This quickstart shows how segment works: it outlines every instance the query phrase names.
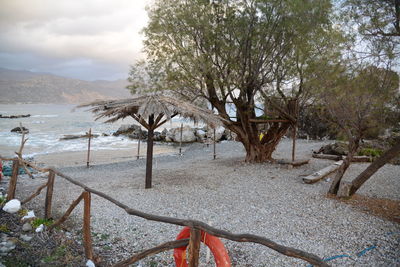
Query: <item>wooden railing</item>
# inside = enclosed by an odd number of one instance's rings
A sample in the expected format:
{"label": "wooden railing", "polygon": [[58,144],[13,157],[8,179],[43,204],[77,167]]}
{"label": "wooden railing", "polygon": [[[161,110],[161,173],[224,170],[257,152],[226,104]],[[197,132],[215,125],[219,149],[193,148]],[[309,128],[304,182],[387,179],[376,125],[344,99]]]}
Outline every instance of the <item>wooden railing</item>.
{"label": "wooden railing", "polygon": [[270,248],[284,255],[304,260],[316,266],[330,266],[319,257],[313,254],[297,249],[281,245],[267,238],[252,234],[236,234],[210,226],[202,221],[161,216],[147,213],[131,208],[117,200],[106,194],[91,188],[81,183],[53,168],[40,168],[20,158],[10,159],[0,157],[1,160],[13,160],[13,170],[9,185],[7,200],[15,198],[15,193],[17,184],[18,170],[20,165],[28,166],[41,172],[48,172],[48,181],[44,184],[38,187],[33,194],[20,203],[25,204],[41,193],[43,189],[47,187],[44,209],[45,218],[51,218],[51,210],[53,195],[53,189],[55,177],[60,177],[84,190],[76,200],[74,200],[63,216],[54,222],[49,228],[49,231],[60,225],[67,219],[75,207],[83,200],[84,204],[83,227],[83,238],[86,258],[96,262],[98,258],[93,254],[90,226],[91,210],[91,194],[94,194],[110,202],[124,210],[127,214],[140,217],[148,220],[183,226],[191,227],[191,235],[189,239],[182,239],[164,243],[158,246],[141,252],[127,259],[117,263],[112,266],[127,266],[145,257],[165,251],[189,245],[190,256],[189,257],[189,266],[198,266],[198,256],[200,245],[200,236],[199,232],[202,231],[214,236],[238,242],[248,242],[260,244]]}

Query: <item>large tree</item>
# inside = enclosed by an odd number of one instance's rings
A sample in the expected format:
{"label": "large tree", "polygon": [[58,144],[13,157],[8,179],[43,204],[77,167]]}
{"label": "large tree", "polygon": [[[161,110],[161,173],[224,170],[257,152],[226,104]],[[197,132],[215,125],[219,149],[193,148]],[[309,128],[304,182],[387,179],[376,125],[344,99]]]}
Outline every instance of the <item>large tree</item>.
{"label": "large tree", "polygon": [[[247,152],[246,162],[260,162],[272,159],[272,154],[282,137],[292,125],[296,124],[298,99],[305,90],[304,83],[310,63],[328,54],[332,47],[332,29],[329,17],[331,13],[331,5],[329,0],[192,0],[158,0],[149,9],[149,25],[144,29],[145,41],[146,63],[138,63],[133,66],[130,74],[131,88],[133,94],[143,89],[158,90],[166,89],[172,90],[180,96],[194,102],[207,103],[225,120],[225,126],[235,133]],[[267,131],[260,140],[256,113],[257,109],[279,120],[271,121]],[[233,107],[235,115],[228,111]]]}

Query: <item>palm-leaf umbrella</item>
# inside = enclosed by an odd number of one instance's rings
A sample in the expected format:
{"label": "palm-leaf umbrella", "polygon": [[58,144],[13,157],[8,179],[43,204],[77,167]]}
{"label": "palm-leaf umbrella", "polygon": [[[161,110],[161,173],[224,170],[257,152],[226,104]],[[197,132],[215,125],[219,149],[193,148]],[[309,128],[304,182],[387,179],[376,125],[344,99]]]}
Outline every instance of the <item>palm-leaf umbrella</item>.
{"label": "palm-leaf umbrella", "polygon": [[148,94],[127,99],[99,101],[88,103],[77,107],[91,107],[88,111],[94,112],[96,120],[106,118],[108,119],[104,122],[110,123],[130,116],[148,130],[145,188],[152,188],[152,169],[153,147],[153,142],[154,130],[177,115],[179,115],[184,118],[196,121],[201,121],[208,124],[213,128],[223,124],[221,118],[213,113],[209,110],[179,99],[164,95],[156,94]]}

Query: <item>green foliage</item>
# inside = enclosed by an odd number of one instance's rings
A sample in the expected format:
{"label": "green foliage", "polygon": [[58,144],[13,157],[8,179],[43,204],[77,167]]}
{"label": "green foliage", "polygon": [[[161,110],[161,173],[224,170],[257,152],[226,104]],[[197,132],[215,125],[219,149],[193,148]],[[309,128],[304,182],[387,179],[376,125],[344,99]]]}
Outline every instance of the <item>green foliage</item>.
{"label": "green foliage", "polygon": [[[314,62],[336,53],[340,45],[340,32],[333,27],[331,21],[331,2],[327,0],[255,0],[251,1],[237,0],[208,1],[200,0],[189,1],[183,0],[156,0],[149,10],[149,25],[144,29],[145,41],[146,63],[138,62],[132,66],[129,80],[132,84],[128,87],[132,92],[168,90],[186,100],[201,104],[205,102],[217,110],[219,115],[227,120],[226,125],[234,132],[239,135],[249,155],[250,151],[264,152],[260,149],[251,150],[248,144],[254,144],[253,140],[258,140],[257,126],[249,120],[256,118],[256,109],[263,109],[267,115],[276,118],[289,118],[294,121],[288,103],[299,98],[306,90],[304,83],[311,70],[318,67]],[[241,124],[230,118],[230,107],[236,112],[236,118],[240,118]],[[259,140],[257,145],[263,145]]]}
{"label": "green foliage", "polygon": [[67,250],[66,246],[62,245],[62,246],[57,247],[54,252],[50,255],[44,258],[43,257],[43,262],[47,263],[51,263],[56,261],[62,258],[66,255],[67,251]]}
{"label": "green foliage", "polygon": [[18,211],[18,215],[24,217],[22,216],[26,216],[28,214],[28,210],[26,209],[21,209]]}
{"label": "green foliage", "polygon": [[36,228],[38,227],[42,224],[46,226],[47,227],[51,226],[54,222],[52,219],[36,218],[31,222],[32,227]]}
{"label": "green foliage", "polygon": [[365,149],[361,149],[361,150],[358,154],[358,155],[363,156],[379,157],[380,156],[383,154],[383,151],[379,149],[369,148],[363,148]]}
{"label": "green foliage", "polygon": [[5,232],[6,233],[10,232],[10,230],[6,224],[1,224],[0,227],[0,232]]}
{"label": "green foliage", "polygon": [[4,196],[0,196],[0,206],[5,204],[6,202],[6,197]]}

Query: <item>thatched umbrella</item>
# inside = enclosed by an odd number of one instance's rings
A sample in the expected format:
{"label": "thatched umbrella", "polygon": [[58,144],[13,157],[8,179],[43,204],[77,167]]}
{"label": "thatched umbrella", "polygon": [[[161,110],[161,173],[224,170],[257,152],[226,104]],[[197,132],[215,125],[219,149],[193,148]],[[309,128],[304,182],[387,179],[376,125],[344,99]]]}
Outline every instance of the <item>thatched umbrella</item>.
{"label": "thatched umbrella", "polygon": [[152,169],[153,147],[153,142],[154,130],[174,117],[178,115],[182,117],[196,121],[200,121],[208,123],[212,128],[222,124],[221,118],[208,110],[187,102],[168,96],[156,94],[148,94],[127,99],[103,101],[98,101],[78,106],[79,107],[92,107],[88,110],[92,112],[96,115],[96,120],[103,118],[108,118],[105,122],[110,123],[130,116],[148,130],[145,188],[152,188]]}

